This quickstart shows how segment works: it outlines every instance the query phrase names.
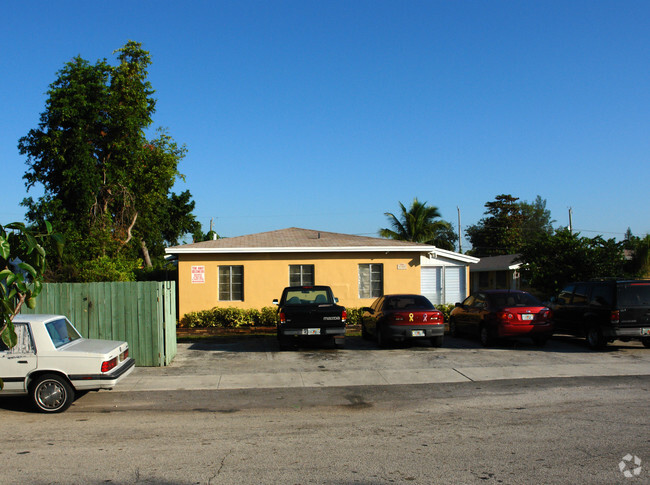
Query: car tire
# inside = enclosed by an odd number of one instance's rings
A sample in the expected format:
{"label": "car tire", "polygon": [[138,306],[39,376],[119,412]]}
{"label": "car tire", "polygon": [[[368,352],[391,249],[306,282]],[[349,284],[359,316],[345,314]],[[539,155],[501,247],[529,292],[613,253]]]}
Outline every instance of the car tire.
{"label": "car tire", "polygon": [[380,326],[376,326],[375,330],[376,334],[376,342],[379,348],[385,348],[389,345],[388,344],[387,340],[383,334],[382,330]]}
{"label": "car tire", "polygon": [[588,346],[593,350],[601,350],[605,348],[607,344],[607,341],[602,333],[601,329],[596,325],[592,325],[587,328],[586,338]]}
{"label": "car tire", "polygon": [[494,338],[490,330],[487,325],[483,324],[480,328],[479,338],[481,343],[485,347],[491,347],[494,343]]}
{"label": "car tire", "polygon": [[364,324],[362,322],[361,327],[361,333],[362,339],[367,340],[371,339],[370,338],[370,335],[366,328]]}
{"label": "car tire", "polygon": [[544,347],[547,343],[549,339],[549,337],[545,336],[535,336],[537,337],[532,337],[532,340],[535,346],[540,347]]}
{"label": "car tire", "polygon": [[64,411],[69,408],[75,398],[74,389],[65,378],[55,374],[47,374],[37,378],[30,386],[30,392],[29,394],[33,404],[38,411],[48,413],[59,413]]}
{"label": "car tire", "polygon": [[455,319],[453,319],[453,318],[449,320],[449,335],[454,338],[459,336],[459,334],[457,326]]}
{"label": "car tire", "polygon": [[646,348],[650,348],[650,338],[642,338],[641,341],[644,347]]}
{"label": "car tire", "polygon": [[278,336],[278,340],[279,348],[282,351],[286,351],[291,349],[292,347],[292,343],[290,339],[286,337],[282,336]]}
{"label": "car tire", "polygon": [[432,347],[442,347],[443,343],[443,336],[435,336],[437,337],[433,337],[430,339]]}

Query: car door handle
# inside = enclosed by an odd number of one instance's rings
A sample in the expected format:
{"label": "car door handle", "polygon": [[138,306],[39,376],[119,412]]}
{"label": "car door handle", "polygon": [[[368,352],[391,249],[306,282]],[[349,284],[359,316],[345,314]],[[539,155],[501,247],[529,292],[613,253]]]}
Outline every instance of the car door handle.
{"label": "car door handle", "polygon": [[28,361],[24,360],[18,360],[20,361],[16,361],[20,364],[28,364]]}

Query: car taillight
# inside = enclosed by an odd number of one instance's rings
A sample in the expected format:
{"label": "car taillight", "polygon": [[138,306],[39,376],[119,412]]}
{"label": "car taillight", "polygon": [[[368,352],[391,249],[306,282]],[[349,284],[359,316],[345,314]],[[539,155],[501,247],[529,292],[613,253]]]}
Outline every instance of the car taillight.
{"label": "car taillight", "polygon": [[343,310],[342,312],[341,319],[343,324],[346,324],[347,318],[347,314],[346,310]]}
{"label": "car taillight", "polygon": [[611,323],[615,324],[619,324],[620,320],[620,314],[618,310],[610,312],[612,313],[610,317]]}
{"label": "car taillight", "polygon": [[286,322],[286,318],[284,313],[282,312],[280,312],[279,317],[280,324],[285,324]]}
{"label": "car taillight", "polygon": [[506,321],[511,321],[515,319],[514,314],[513,314],[509,312],[503,311],[497,313],[497,317],[499,320]]}
{"label": "car taillight", "polygon": [[552,311],[549,309],[543,309],[539,314],[540,318],[543,320],[550,320],[552,316]]}
{"label": "car taillight", "polygon": [[114,358],[108,361],[104,361],[101,366],[101,371],[102,373],[107,372],[116,367],[117,363],[117,357]]}
{"label": "car taillight", "polygon": [[435,312],[431,314],[430,313],[429,320],[434,322],[438,322],[442,323],[444,321],[444,317],[442,313],[440,312]]}

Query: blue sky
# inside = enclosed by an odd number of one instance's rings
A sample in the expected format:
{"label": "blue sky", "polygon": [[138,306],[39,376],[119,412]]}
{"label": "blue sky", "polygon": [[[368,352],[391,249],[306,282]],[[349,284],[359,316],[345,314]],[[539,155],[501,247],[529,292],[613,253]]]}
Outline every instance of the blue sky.
{"label": "blue sky", "polygon": [[383,212],[397,212],[399,200],[407,205],[416,197],[440,208],[443,218],[457,224],[457,207],[461,209],[462,229],[483,217],[485,203],[506,192],[529,202],[541,194],[558,225],[568,225],[568,208],[573,209],[573,226],[584,235],[622,238],[628,226],[638,236],[650,232],[648,184],[650,144],[650,1],[249,1],[3,2],[1,8],[0,156],[5,188],[0,209],[0,223],[24,218],[20,202],[26,195],[39,196],[38,189],[27,193],[24,185],[25,159],[17,152],[18,139],[38,124],[49,86],[65,63],[78,54],[92,62],[105,57],[114,64],[114,51],[131,39],[142,43],[153,59],[149,79],[156,91],[157,107],[153,127],[165,126],[176,141],[186,145],[189,152],[178,168],[187,177],[176,184],[176,192],[189,189],[196,203],[195,214],[207,231],[212,218],[217,233],[229,237],[295,226],[350,234],[373,235],[388,224]]}

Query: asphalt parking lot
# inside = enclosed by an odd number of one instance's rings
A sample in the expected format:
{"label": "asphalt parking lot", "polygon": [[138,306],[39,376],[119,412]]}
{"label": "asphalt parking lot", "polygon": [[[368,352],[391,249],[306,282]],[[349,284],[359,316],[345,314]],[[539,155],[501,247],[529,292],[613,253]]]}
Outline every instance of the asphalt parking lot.
{"label": "asphalt parking lot", "polygon": [[363,340],[359,337],[348,337],[345,349],[340,350],[309,345],[292,351],[279,351],[275,337],[254,337],[244,336],[179,343],[177,356],[169,366],[162,368],[138,368],[115,389],[123,391],[191,390],[353,386],[466,382],[517,379],[599,376],[650,375],[650,350],[643,347],[640,342],[614,342],[603,351],[596,352],[587,348],[584,340],[570,337],[556,336],[542,349],[526,340],[506,341],[494,347],[484,348],[475,340],[446,337],[442,348],[433,348],[426,342],[380,350],[374,343]]}

